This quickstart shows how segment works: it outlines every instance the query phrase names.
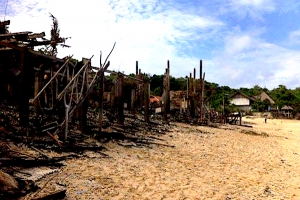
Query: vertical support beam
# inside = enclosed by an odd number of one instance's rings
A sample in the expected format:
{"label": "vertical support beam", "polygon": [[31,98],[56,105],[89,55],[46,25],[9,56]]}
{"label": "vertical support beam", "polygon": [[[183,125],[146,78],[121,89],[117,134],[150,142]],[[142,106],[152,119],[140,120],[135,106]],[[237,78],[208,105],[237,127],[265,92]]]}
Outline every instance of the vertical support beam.
{"label": "vertical support beam", "polygon": [[144,82],[144,120],[147,124],[148,123],[150,122],[149,113],[149,97],[150,99],[149,92],[150,85],[147,81],[145,84]]}
{"label": "vertical support beam", "polygon": [[170,63],[168,59],[167,64],[167,111],[169,114],[170,110]]}
{"label": "vertical support beam", "polygon": [[116,110],[116,94],[117,82],[116,84],[117,80],[115,78],[113,81],[113,86],[111,88],[111,93],[110,97],[111,99],[110,98],[111,102],[110,100],[111,106],[111,114],[114,115]]}
{"label": "vertical support beam", "polygon": [[168,120],[168,112],[170,109],[170,85],[169,68],[169,59],[167,62],[167,67],[164,80],[163,87],[164,91],[163,94],[164,92],[164,97],[163,102],[164,100],[163,111],[163,115],[165,123],[167,124],[169,123]]}
{"label": "vertical support beam", "polygon": [[69,114],[70,106],[66,104],[66,94],[64,95],[65,97],[65,138],[64,138],[66,142],[67,140],[68,134],[69,120]]}
{"label": "vertical support beam", "polygon": [[138,107],[141,108],[143,104],[143,78],[142,74],[141,69],[139,69],[139,73],[138,78],[139,82],[138,80]]}
{"label": "vertical support beam", "polygon": [[223,123],[226,124],[227,118],[226,120],[225,111],[225,95],[223,95],[223,112],[222,110],[223,118]]}
{"label": "vertical support beam", "polygon": [[193,86],[194,86],[193,83],[192,73],[190,73],[190,87],[189,92],[190,90],[189,94],[190,93],[189,97],[190,109],[190,115],[193,119],[195,117],[195,113],[194,98],[194,94],[193,89],[194,91]]}
{"label": "vertical support beam", "polygon": [[201,108],[202,118],[204,118],[205,105],[204,104],[204,99],[205,85],[205,73],[203,73],[202,83],[201,86],[202,86],[201,91],[201,104],[200,102],[201,105],[202,110]]}
{"label": "vertical support beam", "polygon": [[135,83],[135,87],[134,91],[131,91],[131,114],[135,114],[135,109],[139,107],[139,98],[138,100],[139,94],[139,74],[138,61],[136,61],[136,70],[135,79],[136,77]]}
{"label": "vertical support beam", "polygon": [[98,130],[100,134],[102,130],[103,120],[103,104],[104,88],[104,73],[101,69],[99,76],[99,97],[98,101],[99,105],[99,113],[98,126]]}
{"label": "vertical support beam", "polygon": [[198,99],[199,98],[196,98],[197,85],[196,74],[196,68],[194,68],[193,75],[193,101],[192,103],[194,104],[194,108],[195,112],[194,110],[195,114],[194,112],[195,117],[198,116],[197,108],[198,104],[197,105]]}
{"label": "vertical support beam", "polygon": [[[42,86],[42,75],[40,70],[36,70],[38,71],[35,71],[35,75],[34,90],[34,97],[37,96],[38,92],[41,90]],[[37,101],[34,101],[35,113],[35,114],[37,118],[39,116],[41,112],[39,104],[39,100],[35,100]]]}
{"label": "vertical support beam", "polygon": [[196,93],[196,68],[194,68],[193,79],[193,92]]}
{"label": "vertical support beam", "polygon": [[[106,69],[107,69],[110,64],[109,60],[107,65],[108,66],[106,66],[99,71],[100,75],[99,73],[99,101],[98,99],[99,107],[99,113],[98,126],[98,130],[100,134],[102,130],[103,120],[103,104],[104,88],[104,73]],[[100,65],[102,68],[101,63],[101,58],[100,61]],[[112,94],[111,95],[112,97]]]}
{"label": "vertical support beam", "polygon": [[118,109],[117,123],[120,125],[124,125],[124,93],[123,95],[124,78],[122,74],[118,74],[117,83],[117,111]]}
{"label": "vertical support beam", "polygon": [[200,75],[199,82],[200,80],[199,91],[199,106],[200,110],[199,111],[200,119],[202,122],[203,117],[203,113],[202,111],[203,111],[202,107],[204,106],[202,104],[203,100],[202,102],[203,98],[203,89],[204,85],[203,82],[204,80],[202,78],[202,60],[200,60]]}
{"label": "vertical support beam", "polygon": [[20,69],[21,73],[20,88],[19,108],[20,125],[25,127],[28,128],[29,124],[29,91],[30,87],[29,80],[29,69],[27,65],[28,64],[27,61],[26,57],[28,56],[27,52],[24,48],[24,50],[20,51],[21,57]]}
{"label": "vertical support beam", "polygon": [[[139,76],[138,75],[139,70],[138,67],[138,61],[136,61],[136,76]],[[136,77],[136,78],[137,78],[138,77]]]}
{"label": "vertical support beam", "polygon": [[131,106],[131,114],[135,114],[135,107],[136,93],[135,89],[131,89],[131,103],[130,101],[131,105],[130,108]]}

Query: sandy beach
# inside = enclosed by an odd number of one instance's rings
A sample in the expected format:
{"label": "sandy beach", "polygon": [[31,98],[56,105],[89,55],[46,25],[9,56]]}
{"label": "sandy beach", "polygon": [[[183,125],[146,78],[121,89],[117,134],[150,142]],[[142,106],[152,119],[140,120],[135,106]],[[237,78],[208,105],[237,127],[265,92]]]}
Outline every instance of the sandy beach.
{"label": "sandy beach", "polygon": [[59,174],[53,174],[46,187],[56,187],[57,183],[64,184],[67,189],[67,199],[103,199],[107,200],[120,199],[167,199],[171,200],[178,199],[280,199],[300,199],[300,137],[299,132],[300,124],[297,120],[269,119],[265,124],[263,118],[243,118],[243,123],[252,126],[252,128],[232,125],[221,125],[217,128],[202,126],[195,126],[179,123],[173,123],[169,132],[157,135],[162,143],[175,146],[152,145],[147,147],[132,146],[128,147],[119,145],[117,141],[111,141],[103,145],[108,149],[103,152],[110,157],[104,157],[100,154],[92,152],[86,152],[83,158],[68,160]]}

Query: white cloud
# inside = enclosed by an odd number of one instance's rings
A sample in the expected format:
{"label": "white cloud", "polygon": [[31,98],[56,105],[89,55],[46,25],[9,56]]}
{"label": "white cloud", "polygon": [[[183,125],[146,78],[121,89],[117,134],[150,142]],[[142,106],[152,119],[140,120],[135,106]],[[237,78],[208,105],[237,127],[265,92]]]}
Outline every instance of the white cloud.
{"label": "white cloud", "polygon": [[254,44],[255,46],[253,39],[248,35],[240,35],[242,36],[237,36],[229,37],[226,39],[225,50],[228,55],[234,55],[246,50],[247,50],[253,47]]}
{"label": "white cloud", "polygon": [[238,0],[240,1],[231,0],[232,5],[235,5],[236,7],[245,8],[249,8],[258,10],[267,11],[273,11],[275,8],[275,2],[274,4],[273,0]]}
{"label": "white cloud", "polygon": [[[248,36],[238,37],[237,41],[241,41],[241,45],[237,47],[233,46],[233,51],[224,51],[220,50],[213,60],[213,73],[218,73],[222,76],[210,77],[213,81],[218,83],[221,85],[230,85],[235,88],[246,87],[253,87],[254,85],[258,85],[272,89],[276,87],[280,84],[287,85],[290,87],[297,87],[299,79],[300,70],[299,66],[300,60],[300,51],[287,49],[273,44],[267,43],[257,38],[252,38]],[[253,43],[249,42],[251,41],[256,41]]]}
{"label": "white cloud", "polygon": [[300,44],[300,30],[295,30],[297,31],[292,31],[289,35],[289,39],[291,44],[295,45]]}

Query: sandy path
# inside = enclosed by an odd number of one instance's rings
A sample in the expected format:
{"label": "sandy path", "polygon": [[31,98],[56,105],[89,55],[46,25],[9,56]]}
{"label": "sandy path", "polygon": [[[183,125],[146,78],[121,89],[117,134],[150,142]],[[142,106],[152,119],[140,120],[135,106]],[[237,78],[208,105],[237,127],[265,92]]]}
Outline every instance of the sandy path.
{"label": "sandy path", "polygon": [[[161,136],[165,143],[175,145],[175,148],[153,145],[152,148],[124,147],[112,142],[105,144],[108,149],[105,153],[111,158],[100,158],[96,153],[89,153],[90,158],[84,158],[68,161],[61,174],[52,181],[65,183],[67,187],[67,199],[204,199],[300,199],[300,135],[298,131],[300,127],[299,121],[287,120],[273,120],[269,119],[267,124],[263,123],[263,118],[256,119],[244,119],[245,123],[251,124],[254,128],[249,128],[227,125],[220,128],[213,128],[180,124],[175,124],[171,131]],[[248,134],[250,130],[255,132]]]}

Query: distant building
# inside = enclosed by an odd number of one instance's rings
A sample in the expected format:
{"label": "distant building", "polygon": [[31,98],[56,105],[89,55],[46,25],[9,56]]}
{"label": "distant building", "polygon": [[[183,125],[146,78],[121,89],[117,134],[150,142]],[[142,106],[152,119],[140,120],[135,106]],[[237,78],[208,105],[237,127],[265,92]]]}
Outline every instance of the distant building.
{"label": "distant building", "polygon": [[268,107],[268,111],[273,110],[274,110],[275,101],[268,95],[264,92],[261,93],[261,94],[253,98],[260,100],[261,101],[268,101],[269,103]]}
{"label": "distant building", "polygon": [[286,118],[292,118],[293,117],[292,112],[293,114],[293,108],[289,106],[285,105],[279,110],[281,110],[281,114]]}
{"label": "distant building", "polygon": [[239,91],[238,91],[232,95],[231,95],[230,99],[231,97],[230,103],[236,106],[240,111],[247,112],[251,111],[251,106],[253,102],[255,102],[256,99],[252,97],[250,97]]}
{"label": "distant building", "polygon": [[236,106],[240,110],[246,112],[248,112],[252,110],[253,109],[252,104],[256,101],[258,100],[263,101],[269,101],[268,110],[269,111],[274,107],[275,103],[275,101],[268,95],[264,92],[261,92],[261,94],[252,97],[248,96],[243,93],[239,91],[231,95],[231,99],[230,103]]}

